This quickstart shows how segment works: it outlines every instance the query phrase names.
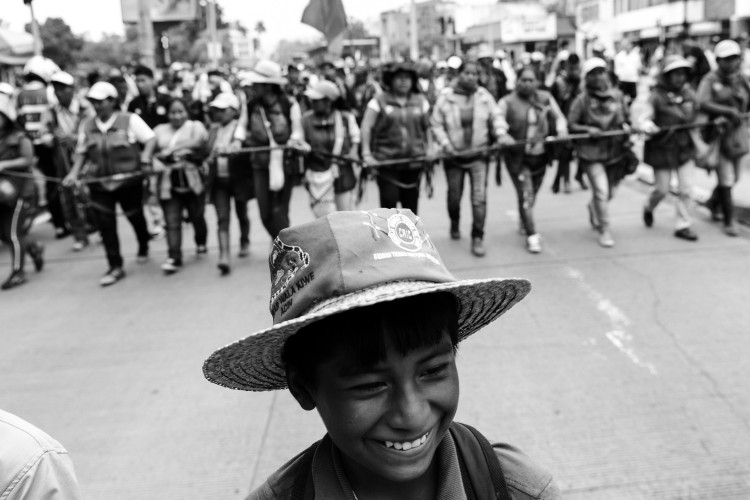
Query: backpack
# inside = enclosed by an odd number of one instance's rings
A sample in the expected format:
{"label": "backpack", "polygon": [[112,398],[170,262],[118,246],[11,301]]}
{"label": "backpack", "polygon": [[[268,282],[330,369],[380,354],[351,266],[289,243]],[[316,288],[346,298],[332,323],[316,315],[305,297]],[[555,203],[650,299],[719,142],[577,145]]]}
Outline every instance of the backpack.
{"label": "backpack", "polygon": [[[499,500],[512,500],[510,495],[501,466],[492,446],[486,438],[474,428],[469,425],[453,422],[449,430],[455,442],[461,476],[465,492],[468,500],[483,500],[489,497],[481,491],[475,491],[471,479],[471,477],[484,479],[487,475],[491,481],[494,494],[491,498]],[[291,490],[290,500],[312,500],[314,496],[314,491],[312,471],[312,461],[319,442],[312,445],[302,456],[301,470],[306,470],[307,474],[299,474],[295,480]],[[475,452],[477,443],[481,451],[481,457]]]}

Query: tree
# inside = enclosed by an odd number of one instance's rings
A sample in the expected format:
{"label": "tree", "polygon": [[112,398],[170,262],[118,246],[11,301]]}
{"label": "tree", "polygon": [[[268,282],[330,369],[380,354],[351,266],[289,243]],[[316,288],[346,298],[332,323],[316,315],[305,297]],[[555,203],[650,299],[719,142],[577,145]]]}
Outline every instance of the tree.
{"label": "tree", "polygon": [[[84,40],[73,33],[69,25],[68,26],[62,18],[49,18],[39,27],[43,46],[42,55],[52,60],[63,69],[75,66],[77,55],[84,45]],[[27,32],[31,33],[31,25],[27,24],[25,28]]]}
{"label": "tree", "polygon": [[347,28],[345,34],[345,39],[359,39],[368,38],[372,36],[367,29],[362,21],[351,17],[348,20]]}

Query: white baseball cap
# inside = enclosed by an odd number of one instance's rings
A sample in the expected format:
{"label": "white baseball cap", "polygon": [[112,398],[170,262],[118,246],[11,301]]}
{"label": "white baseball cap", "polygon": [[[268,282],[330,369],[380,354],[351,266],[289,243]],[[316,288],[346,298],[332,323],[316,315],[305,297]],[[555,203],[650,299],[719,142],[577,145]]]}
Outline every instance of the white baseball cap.
{"label": "white baseball cap", "polygon": [[240,102],[237,96],[232,93],[224,92],[217,95],[215,99],[209,104],[210,107],[220,109],[226,109],[231,108],[239,111],[240,106]]}
{"label": "white baseball cap", "polygon": [[584,78],[590,72],[597,68],[601,68],[606,69],[608,64],[602,59],[597,57],[593,57],[586,60],[583,66],[583,72]]}
{"label": "white baseball cap", "polygon": [[87,94],[87,99],[99,100],[103,100],[109,98],[118,99],[118,94],[116,88],[111,84],[107,82],[95,82],[89,90]]}
{"label": "white baseball cap", "polygon": [[57,83],[68,86],[74,86],[75,82],[75,78],[70,74],[64,71],[60,71],[52,75],[50,81],[53,83]]}
{"label": "white baseball cap", "polygon": [[725,58],[733,56],[741,56],[742,51],[738,43],[732,40],[723,40],[716,44],[714,49],[714,53],[716,58]]}

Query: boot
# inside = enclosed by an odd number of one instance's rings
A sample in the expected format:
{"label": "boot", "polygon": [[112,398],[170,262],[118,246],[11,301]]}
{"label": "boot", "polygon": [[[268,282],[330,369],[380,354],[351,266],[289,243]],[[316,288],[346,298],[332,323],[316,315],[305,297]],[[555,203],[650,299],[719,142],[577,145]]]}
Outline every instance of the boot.
{"label": "boot", "polygon": [[730,236],[738,236],[738,231],[734,222],[733,211],[732,188],[728,186],[721,186],[719,189],[719,203],[723,215],[724,227],[724,232]]}
{"label": "boot", "polygon": [[219,251],[219,259],[217,267],[220,271],[222,276],[228,275],[231,271],[229,256],[230,252],[229,247],[229,233],[226,231],[221,231],[218,233]]}
{"label": "boot", "polygon": [[712,220],[717,222],[722,220],[721,205],[721,186],[716,186],[711,195],[705,203],[705,205],[710,211]]}

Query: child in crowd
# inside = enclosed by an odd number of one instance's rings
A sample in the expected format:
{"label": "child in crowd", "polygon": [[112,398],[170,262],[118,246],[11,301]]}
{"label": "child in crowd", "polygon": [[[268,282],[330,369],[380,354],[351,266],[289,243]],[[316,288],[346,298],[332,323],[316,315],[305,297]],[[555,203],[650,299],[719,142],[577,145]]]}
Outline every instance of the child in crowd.
{"label": "child in crowd", "polygon": [[289,461],[248,497],[252,499],[363,499],[380,498],[439,499],[458,498],[546,499],[561,498],[553,477],[516,448],[506,444],[491,445],[476,429],[453,421],[458,405],[459,383],[455,360],[458,344],[503,314],[527,294],[531,286],[526,280],[493,278],[457,281],[447,270],[420,220],[410,210],[378,209],[358,212],[336,212],[306,224],[285,229],[277,236],[269,258],[272,284],[270,305],[274,326],[218,350],[204,363],[204,374],[211,382],[233,389],[259,391],[288,389],[304,410],[317,409],[328,432],[325,437]]}

